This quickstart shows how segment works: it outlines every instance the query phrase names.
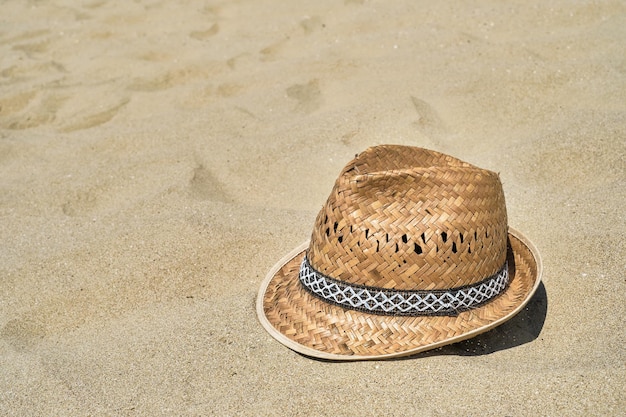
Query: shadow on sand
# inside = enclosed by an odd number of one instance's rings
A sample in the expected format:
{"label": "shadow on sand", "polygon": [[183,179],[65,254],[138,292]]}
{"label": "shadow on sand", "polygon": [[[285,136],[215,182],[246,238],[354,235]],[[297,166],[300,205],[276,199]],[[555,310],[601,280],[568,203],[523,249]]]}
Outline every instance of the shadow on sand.
{"label": "shadow on sand", "polygon": [[473,338],[412,356],[408,358],[444,355],[475,356],[488,354],[529,343],[538,337],[545,321],[548,305],[546,289],[541,282],[535,293],[523,310],[503,324]]}
{"label": "shadow on sand", "polygon": [[[546,318],[548,306],[547,295],[543,282],[541,282],[535,293],[523,310],[503,324],[473,338],[431,350],[404,357],[388,359],[386,360],[408,360],[426,357],[446,355],[469,356],[480,356],[526,344],[538,338]],[[315,358],[300,354],[301,356],[322,362],[344,362],[342,361],[330,360]]]}

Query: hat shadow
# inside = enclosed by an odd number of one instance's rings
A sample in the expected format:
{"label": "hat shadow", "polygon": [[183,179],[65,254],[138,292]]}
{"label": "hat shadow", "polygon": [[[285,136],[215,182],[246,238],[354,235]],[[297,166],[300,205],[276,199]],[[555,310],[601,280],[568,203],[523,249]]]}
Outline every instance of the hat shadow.
{"label": "hat shadow", "polygon": [[506,322],[486,332],[469,339],[406,357],[407,359],[412,358],[445,355],[470,356],[481,356],[508,349],[525,344],[537,339],[543,327],[546,318],[548,306],[547,293],[542,281],[533,296],[523,310]]}
{"label": "hat shadow", "polygon": [[[543,327],[546,318],[548,307],[547,293],[544,285],[541,281],[537,289],[524,308],[514,316],[502,324],[486,332],[465,340],[423,352],[397,358],[391,358],[386,360],[403,360],[444,355],[471,356],[481,356],[508,349],[525,344],[537,339]],[[509,266],[515,269],[515,259],[509,242],[508,247],[508,256]],[[337,362],[332,360],[316,358],[311,358],[316,360]],[[309,356],[300,354],[305,357]]]}
{"label": "hat shadow", "polygon": [[[546,318],[548,306],[547,293],[544,285],[541,281],[536,291],[523,310],[506,322],[486,332],[466,340],[412,355],[385,360],[407,360],[426,357],[446,355],[469,356],[481,356],[508,349],[528,343],[536,339],[541,332]],[[298,353],[300,355],[321,362],[336,362],[338,361],[311,357]]]}

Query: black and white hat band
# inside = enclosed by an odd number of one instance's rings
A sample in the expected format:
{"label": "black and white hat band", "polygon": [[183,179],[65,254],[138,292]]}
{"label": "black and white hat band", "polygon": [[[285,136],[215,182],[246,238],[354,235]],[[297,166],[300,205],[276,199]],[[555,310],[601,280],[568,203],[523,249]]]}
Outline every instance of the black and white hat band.
{"label": "black and white hat band", "polygon": [[299,275],[300,282],[307,290],[324,301],[346,308],[376,314],[404,316],[441,315],[454,316],[461,312],[475,308],[495,298],[504,291],[508,284],[509,279],[507,262],[493,275],[473,285],[444,290],[398,290],[352,284],[326,276],[313,268],[305,255],[300,268]]}

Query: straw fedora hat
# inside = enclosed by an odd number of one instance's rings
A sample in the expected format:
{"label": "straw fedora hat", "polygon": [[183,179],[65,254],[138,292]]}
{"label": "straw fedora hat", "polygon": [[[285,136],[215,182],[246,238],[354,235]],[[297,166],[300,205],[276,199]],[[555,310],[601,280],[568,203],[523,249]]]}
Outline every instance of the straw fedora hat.
{"label": "straw fedora hat", "polygon": [[262,283],[257,301],[257,314],[264,328],[281,343],[304,355],[331,360],[382,359],[409,355],[476,336],[509,320],[525,306],[539,285],[542,266],[537,250],[520,232],[508,227],[504,196],[499,175],[438,152],[409,146],[383,145],[369,148],[354,158],[341,172],[328,199],[316,219],[311,239],[293,250],[272,268]]}

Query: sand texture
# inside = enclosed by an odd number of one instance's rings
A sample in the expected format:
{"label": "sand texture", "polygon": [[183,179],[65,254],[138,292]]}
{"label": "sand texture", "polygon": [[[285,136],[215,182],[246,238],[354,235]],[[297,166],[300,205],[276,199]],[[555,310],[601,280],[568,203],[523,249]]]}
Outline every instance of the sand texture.
{"label": "sand texture", "polygon": [[[321,1],[216,1],[8,0],[0,3],[0,415],[15,416],[256,416],[626,416],[626,3],[618,1]],[[278,344],[257,322],[254,303],[261,280],[278,259],[309,237],[315,217],[343,165],[366,147],[386,142],[436,149],[501,174],[507,201],[509,224],[524,232],[538,247],[544,263],[543,283],[525,311],[508,323],[475,339],[403,360],[359,363],[331,363],[307,359]]]}

